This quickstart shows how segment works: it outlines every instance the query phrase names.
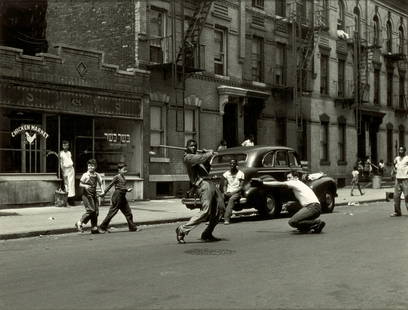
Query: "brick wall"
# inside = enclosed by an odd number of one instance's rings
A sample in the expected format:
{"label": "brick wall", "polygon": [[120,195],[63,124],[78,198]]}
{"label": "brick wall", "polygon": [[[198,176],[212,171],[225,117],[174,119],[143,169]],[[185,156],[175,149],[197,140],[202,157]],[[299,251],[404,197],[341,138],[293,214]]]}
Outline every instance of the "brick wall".
{"label": "brick wall", "polygon": [[134,18],[135,10],[133,6],[133,1],[129,0],[69,1],[61,0],[48,0],[47,23],[47,39],[49,43],[50,49],[57,43],[65,43],[82,48],[99,50],[105,52],[105,62],[119,65],[121,69],[131,68],[136,67],[134,57],[135,53]]}

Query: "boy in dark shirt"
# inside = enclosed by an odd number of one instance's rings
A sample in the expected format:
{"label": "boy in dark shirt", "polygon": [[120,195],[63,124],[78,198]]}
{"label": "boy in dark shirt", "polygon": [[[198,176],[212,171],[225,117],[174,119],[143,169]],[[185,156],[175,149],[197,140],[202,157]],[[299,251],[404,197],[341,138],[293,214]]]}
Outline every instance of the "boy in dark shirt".
{"label": "boy in dark shirt", "polygon": [[125,175],[127,172],[127,167],[125,163],[119,163],[118,168],[119,174],[115,175],[112,181],[106,188],[100,196],[103,197],[109,191],[112,186],[115,186],[115,190],[112,196],[111,200],[112,204],[107,215],[104,220],[100,226],[100,231],[104,232],[108,231],[108,227],[111,220],[117,213],[120,210],[124,215],[128,223],[129,231],[137,231],[137,225],[133,221],[133,216],[126,197],[126,193],[131,191],[134,189],[126,187],[126,182]]}
{"label": "boy in dark shirt", "polygon": [[91,223],[91,233],[95,234],[99,233],[97,225],[97,219],[99,212],[96,190],[98,184],[102,189],[102,179],[100,175],[96,171],[97,164],[95,159],[91,159],[87,161],[88,171],[83,174],[80,180],[79,186],[83,189],[82,199],[86,212],[76,224],[75,222],[75,227],[81,232],[83,232],[83,224],[86,224],[90,219]]}

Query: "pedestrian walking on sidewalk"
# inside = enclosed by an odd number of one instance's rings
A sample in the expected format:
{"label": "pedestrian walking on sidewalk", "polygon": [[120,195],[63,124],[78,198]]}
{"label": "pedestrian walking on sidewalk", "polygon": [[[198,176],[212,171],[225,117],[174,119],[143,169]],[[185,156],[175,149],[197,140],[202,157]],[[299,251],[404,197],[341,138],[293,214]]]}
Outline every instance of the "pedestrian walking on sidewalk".
{"label": "pedestrian walking on sidewalk", "polygon": [[350,195],[353,196],[353,191],[356,185],[360,193],[360,195],[364,195],[364,194],[361,189],[359,182],[359,172],[357,166],[354,166],[353,170],[351,174],[352,174],[352,178],[351,183],[352,185]]}
{"label": "pedestrian walking on sidewalk", "polygon": [[91,233],[96,234],[100,233],[98,227],[97,222],[99,211],[97,195],[97,184],[101,187],[103,192],[102,183],[102,179],[99,173],[96,172],[97,163],[95,159],[90,159],[87,163],[88,171],[83,174],[80,180],[80,184],[79,186],[83,189],[82,200],[86,211],[81,218],[75,225],[79,232],[83,232],[83,225],[86,224],[90,219],[91,223]]}
{"label": "pedestrian walking on sidewalk", "polygon": [[208,225],[202,234],[201,239],[207,242],[215,241],[219,241],[220,239],[213,236],[213,231],[216,226],[223,215],[225,211],[223,196],[220,191],[212,181],[208,179],[208,175],[210,167],[209,163],[211,159],[216,153],[210,150],[197,153],[197,142],[193,139],[189,139],[186,144],[186,149],[183,160],[186,167],[189,178],[192,185],[197,192],[201,202],[201,208],[198,214],[192,217],[188,222],[177,227],[176,232],[176,236],[179,243],[185,243],[184,239],[187,234],[201,223],[209,221]]}
{"label": "pedestrian walking on sidewalk", "polygon": [[267,188],[286,188],[291,189],[295,197],[302,207],[299,211],[294,214],[289,221],[289,225],[304,233],[311,231],[313,233],[320,233],[325,226],[325,222],[318,219],[321,213],[321,206],[317,197],[311,188],[300,180],[299,179],[299,175],[297,171],[292,171],[287,174],[287,181],[282,182],[276,181],[255,181],[260,183]]}
{"label": "pedestrian walking on sidewalk", "polygon": [[111,187],[115,186],[115,190],[112,196],[111,201],[111,206],[105,218],[100,226],[100,231],[104,232],[108,231],[109,224],[113,217],[117,214],[119,210],[122,212],[126,219],[128,224],[129,231],[137,231],[137,226],[134,222],[132,212],[128,202],[126,198],[126,193],[130,192],[134,189],[126,186],[126,182],[125,175],[128,172],[126,164],[122,162],[118,164],[118,174],[114,176],[112,181],[106,188],[102,194],[100,194],[100,197],[104,197]]}
{"label": "pedestrian walking on sidewalk", "polygon": [[394,160],[395,179],[394,194],[394,212],[389,216],[396,217],[401,216],[401,206],[400,208],[401,200],[401,193],[404,193],[405,204],[408,212],[408,156],[405,154],[407,149],[403,146],[399,146],[399,154]]}

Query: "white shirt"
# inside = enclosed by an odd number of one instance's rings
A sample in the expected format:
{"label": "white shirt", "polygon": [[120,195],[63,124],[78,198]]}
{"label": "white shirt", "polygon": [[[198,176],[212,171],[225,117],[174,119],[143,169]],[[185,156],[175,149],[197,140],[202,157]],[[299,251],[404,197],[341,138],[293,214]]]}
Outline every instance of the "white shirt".
{"label": "white shirt", "polygon": [[254,146],[254,142],[248,139],[244,141],[243,141],[241,145],[244,146]]}
{"label": "white shirt", "polygon": [[227,192],[237,192],[240,186],[240,181],[244,180],[245,176],[243,172],[240,170],[238,170],[236,174],[232,174],[230,170],[227,170],[223,175],[223,176],[227,181]]}
{"label": "white shirt", "polygon": [[300,180],[289,180],[285,182],[288,186],[291,190],[292,189],[295,196],[299,202],[302,206],[303,207],[309,204],[314,203],[320,203],[317,197],[311,188]]}
{"label": "white shirt", "polygon": [[398,156],[394,159],[394,163],[396,171],[396,178],[399,179],[407,179],[408,177],[408,155],[406,155],[403,157]]}
{"label": "white shirt", "polygon": [[70,151],[61,151],[60,154],[60,164],[62,169],[67,168],[73,167],[73,165],[72,156]]}

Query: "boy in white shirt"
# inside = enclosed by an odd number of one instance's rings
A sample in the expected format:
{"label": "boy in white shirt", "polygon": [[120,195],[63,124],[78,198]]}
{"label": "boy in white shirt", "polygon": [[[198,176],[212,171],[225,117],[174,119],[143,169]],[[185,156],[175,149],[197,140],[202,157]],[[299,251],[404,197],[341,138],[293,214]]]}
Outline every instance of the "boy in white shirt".
{"label": "boy in white shirt", "polygon": [[230,224],[233,206],[237,200],[238,202],[241,197],[242,186],[244,181],[245,176],[243,172],[239,170],[237,162],[234,158],[230,162],[230,170],[228,170],[223,174],[224,180],[224,198],[228,199],[228,204],[227,204],[224,216],[224,224],[226,225]]}

